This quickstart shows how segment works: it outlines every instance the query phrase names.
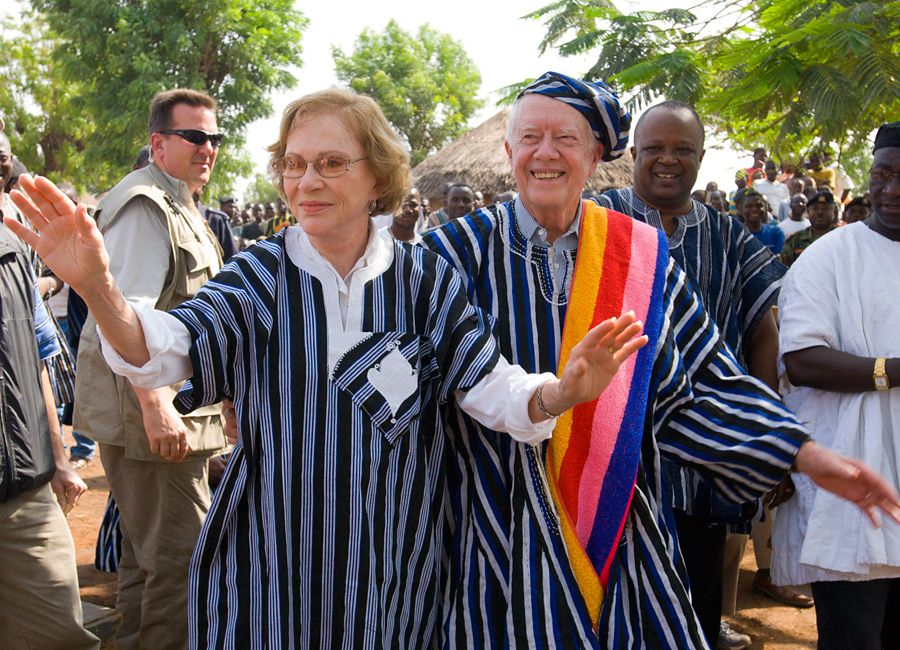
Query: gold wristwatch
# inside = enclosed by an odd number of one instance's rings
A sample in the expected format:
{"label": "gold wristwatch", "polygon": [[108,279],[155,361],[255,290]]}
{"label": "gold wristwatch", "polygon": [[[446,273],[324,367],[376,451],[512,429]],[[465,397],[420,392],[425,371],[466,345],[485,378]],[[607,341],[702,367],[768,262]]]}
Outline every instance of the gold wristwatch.
{"label": "gold wristwatch", "polygon": [[886,390],[890,388],[888,377],[886,373],[885,365],[886,359],[884,358],[877,358],[875,362],[873,376],[873,380],[876,390]]}

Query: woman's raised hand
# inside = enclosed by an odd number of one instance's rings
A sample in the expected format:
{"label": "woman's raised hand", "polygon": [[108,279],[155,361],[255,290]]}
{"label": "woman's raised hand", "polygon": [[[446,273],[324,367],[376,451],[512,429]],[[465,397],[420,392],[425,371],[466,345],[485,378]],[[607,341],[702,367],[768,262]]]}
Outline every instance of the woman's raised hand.
{"label": "woman's raised hand", "polygon": [[28,175],[21,175],[18,182],[23,191],[13,190],[10,194],[12,200],[37,231],[33,231],[12,219],[3,220],[6,226],[33,248],[54,273],[58,277],[80,294],[93,282],[105,280],[109,265],[109,258],[103,244],[103,239],[93,219],[87,213],[84,204],[76,205],[50,181],[43,177],[32,178]]}

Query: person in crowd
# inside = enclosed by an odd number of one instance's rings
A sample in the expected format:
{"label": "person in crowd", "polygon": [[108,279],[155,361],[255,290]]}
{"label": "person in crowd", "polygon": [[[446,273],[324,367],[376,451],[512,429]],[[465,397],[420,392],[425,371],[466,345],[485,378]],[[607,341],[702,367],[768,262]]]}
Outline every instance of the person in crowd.
{"label": "person in crowd", "polygon": [[220,247],[223,263],[231,259],[238,251],[233,232],[229,223],[229,216],[226,212],[203,205],[201,199],[203,188],[201,187],[194,191],[192,195],[196,208],[200,215],[208,224]]}
{"label": "person in crowd", "polygon": [[260,204],[254,204],[250,209],[250,222],[245,221],[241,234],[242,239],[252,242],[256,241],[260,238],[265,237],[263,219],[264,213]]}
{"label": "person in crowd", "polygon": [[848,200],[855,186],[852,180],[845,171],[838,160],[833,158],[831,152],[826,149],[822,153],[822,163],[824,167],[833,169],[835,173],[835,183],[833,189],[836,198],[841,205],[845,204]]}
{"label": "person in crowd", "polygon": [[[635,161],[633,187],[608,192],[598,203],[665,231],[670,255],[686,273],[694,290],[742,367],[773,389],[777,386],[775,367],[777,329],[770,309],[775,303],[784,269],[758,240],[723,212],[701,205],[688,195],[696,181],[703,157],[705,136],[702,122],[691,106],[678,102],[664,102],[645,112],[635,129],[632,157]],[[737,648],[749,646],[750,638],[735,631],[721,621],[722,612],[727,524],[738,526],[741,532],[749,532],[748,520],[757,508],[724,504],[692,470],[665,458],[662,463],[670,486],[668,498],[675,512],[675,521],[690,582],[693,601],[709,645]],[[747,195],[757,192],[744,188]]]}
{"label": "person in crowd", "polygon": [[778,168],[774,161],[769,160],[765,164],[765,178],[757,180],[753,183],[753,188],[765,196],[770,207],[774,213],[783,201],[789,198],[789,191],[787,187],[776,179],[778,172]]}
{"label": "person in crowd", "polygon": [[727,198],[724,192],[720,190],[712,190],[709,195],[709,205],[715,209],[718,212],[725,214],[729,214],[729,207]]}
{"label": "person in crowd", "polygon": [[843,212],[843,220],[845,224],[854,223],[867,220],[871,214],[871,203],[867,197],[856,197],[849,201],[846,205]]}
{"label": "person in crowd", "polygon": [[777,205],[777,214],[775,215],[779,223],[783,222],[790,217],[791,211],[791,199],[795,196],[803,193],[803,181],[799,178],[791,178],[784,182],[789,192],[789,197]]}
{"label": "person in crowd", "polygon": [[805,195],[801,193],[796,193],[790,197],[790,214],[788,218],[780,222],[778,226],[782,231],[786,239],[790,237],[794,234],[809,227],[810,223],[807,217],[807,199]]}
{"label": "person in crowd", "polygon": [[733,207],[732,215],[737,215],[737,210],[736,199],[739,192],[742,194],[747,188],[750,177],[750,173],[745,169],[739,169],[735,174],[734,181],[736,188],[728,193],[728,203]]}
{"label": "person in crowd", "polygon": [[[447,471],[451,537],[447,560],[450,572],[445,628],[446,646],[531,648],[538,638],[548,647],[707,648],[691,604],[683,558],[671,527],[672,514],[659,467],[661,454],[699,468],[731,501],[746,502],[777,484],[795,460],[801,471],[846,473],[838,491],[857,500],[870,480],[882,487],[880,502],[893,511],[896,496],[868,469],[858,469],[812,444],[773,392],[742,371],[676,263],[668,257],[665,234],[629,217],[581,200],[580,193],[598,163],[619,157],[627,145],[630,117],[609,87],[550,72],[540,77],[519,95],[510,114],[505,145],[520,193],[514,202],[487,207],[423,235],[424,244],[453,263],[463,277],[469,298],[490,315],[502,352],[531,371],[566,368],[571,336],[610,311],[638,304],[648,344],[635,354],[634,374],[620,374],[596,405],[559,418],[551,441],[537,449],[487,431],[458,411],[451,413],[453,461]],[[665,198],[681,193],[684,177],[681,161],[640,167]],[[709,417],[708,407],[728,418]]]}
{"label": "person in crowd", "polygon": [[[30,253],[5,225],[0,225],[0,305],[0,353],[3,357],[2,374],[3,434],[0,438],[0,487],[0,557],[3,561],[0,582],[3,604],[0,608],[0,637],[5,648],[65,648],[99,650],[99,639],[84,629],[74,544],[65,518],[88,487],[66,460],[52,389],[45,361],[60,353],[58,338],[50,324],[49,315],[38,293]],[[0,187],[6,187],[12,169],[12,151],[0,118]],[[16,209],[5,192],[0,192],[0,212],[6,225],[17,220]]]}
{"label": "person in crowd", "polygon": [[823,166],[822,158],[819,152],[813,152],[809,154],[809,161],[808,172],[810,177],[815,180],[817,188],[822,189],[825,185],[834,193],[836,185],[836,171],[832,168]]}
{"label": "person in crowd", "polygon": [[441,207],[437,210],[429,214],[428,219],[428,226],[431,228],[436,227],[448,221],[449,217],[447,210],[448,195],[450,188],[456,184],[454,181],[447,181],[441,187]]}
{"label": "person in crowd", "polygon": [[283,214],[278,214],[276,210],[276,202],[267,202],[265,210],[266,221],[263,228],[264,236],[268,237],[278,232],[282,229],[288,226],[296,223],[296,219],[293,215],[286,212]]}
{"label": "person in crowd", "polygon": [[135,171],[143,168],[150,164],[151,146],[148,144],[142,146],[138,153],[134,164],[133,165],[133,170]]}
{"label": "person in crowd", "polygon": [[517,192],[512,190],[508,190],[503,192],[497,193],[492,197],[492,204],[502,203],[506,203],[515,200],[517,196]]}
{"label": "person in crowd", "polygon": [[237,221],[239,214],[237,202],[236,198],[232,196],[225,196],[218,199],[219,205],[219,210],[224,213],[225,213],[232,228],[238,225]]}
{"label": "person in crowd", "polygon": [[708,193],[711,193],[719,190],[717,182],[711,181],[709,182],[708,182],[705,188]]}
{"label": "person in crowd", "polygon": [[449,220],[457,219],[473,211],[474,207],[474,193],[468,185],[462,184],[455,184],[449,190],[447,195],[445,212]]}
{"label": "person in crowd", "polygon": [[784,245],[785,234],[778,226],[769,224],[769,215],[765,198],[761,193],[752,188],[747,190],[743,197],[741,210],[745,227],[775,255],[779,255]]}
{"label": "person in crowd", "polygon": [[474,191],[474,198],[473,209],[479,209],[485,205],[484,194],[480,191]]}
{"label": "person in crowd", "polygon": [[836,225],[836,203],[833,195],[827,188],[818,192],[807,202],[807,213],[810,224],[808,228],[799,231],[787,238],[782,248],[780,258],[785,265],[790,267],[807,247],[819,238],[835,229]]}
{"label": "person in crowd", "polygon": [[[809,247],[788,272],[779,300],[780,352],[786,377],[784,400],[807,426],[816,442],[875,467],[895,490],[900,486],[900,421],[900,344],[896,326],[900,313],[900,123],[882,124],[876,135],[868,188],[873,212],[868,220],[843,227]],[[796,495],[780,507],[775,524],[773,577],[778,584],[811,584],[815,602],[820,650],[877,650],[900,647],[900,523],[885,518],[880,529],[869,526],[865,515],[873,516],[872,495],[865,492],[854,501],[866,512],[821,490],[801,476],[794,476]]]}
{"label": "person in crowd", "polygon": [[[171,405],[178,386],[152,389],[133,387],[116,376],[102,357],[95,320],[89,316],[81,332],[76,383],[74,426],[96,439],[112,495],[118,507],[122,542],[116,607],[124,617],[116,639],[120,647],[184,648],[188,642],[188,565],[211,500],[207,482],[208,458],[222,452],[226,445],[218,406],[211,405],[183,417]],[[126,175],[102,200],[90,225],[102,232],[115,285],[130,299],[169,311],[192,296],[221,266],[219,247],[197,210],[192,195],[209,181],[223,136],[217,130],[216,101],[204,94],[184,88],[158,93],[151,102],[148,129],[152,153],[150,165]],[[73,284],[73,289],[90,306],[89,296]]]}
{"label": "person in crowd", "polygon": [[422,239],[419,229],[423,226],[425,217],[423,212],[419,190],[413,186],[405,197],[399,211],[395,211],[392,224],[378,232],[400,241],[404,241],[414,245],[420,243]]}
{"label": "person in crowd", "polygon": [[35,222],[44,224],[40,239],[18,229],[85,298],[109,343],[107,358],[139,385],[189,378],[176,402],[185,411],[226,398],[233,399],[238,440],[198,545],[190,580],[192,645],[396,648],[435,646],[442,629],[441,607],[445,597],[442,552],[446,475],[441,404],[453,401],[491,428],[508,431],[526,444],[546,438],[554,428],[551,413],[564,413],[583,401],[595,402],[628,359],[647,342],[633,313],[602,321],[576,345],[559,380],[551,373],[529,375],[500,359],[487,317],[468,303],[460,278],[445,261],[427,251],[376,236],[370,216],[397,209],[408,188],[408,154],[373,99],[334,89],[303,97],[286,107],[278,141],[270,147],[270,168],[299,223],[237,257],[193,299],[167,314],[124,300],[109,276],[98,230],[45,179],[30,182],[25,191],[45,212],[42,217],[22,196],[16,197]]}
{"label": "person in crowd", "polygon": [[751,182],[756,172],[763,172],[764,176],[764,167],[768,160],[768,155],[766,149],[763,147],[754,148],[752,155],[753,159],[751,166],[745,169]]}
{"label": "person in crowd", "polygon": [[691,199],[699,203],[709,205],[710,198],[709,193],[705,190],[697,190],[691,193]]}

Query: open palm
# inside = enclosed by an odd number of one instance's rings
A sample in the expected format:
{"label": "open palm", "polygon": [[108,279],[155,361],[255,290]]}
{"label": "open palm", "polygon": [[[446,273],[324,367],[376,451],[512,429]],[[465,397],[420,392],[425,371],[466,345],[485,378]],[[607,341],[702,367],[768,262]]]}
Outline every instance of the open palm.
{"label": "open palm", "polygon": [[12,219],[4,222],[11,230],[33,248],[58,278],[78,291],[84,284],[104,278],[109,265],[109,258],[103,244],[103,239],[93,219],[87,215],[84,205],[77,206],[50,181],[42,176],[35,179],[23,174],[18,181],[23,192],[13,190],[10,195],[14,203],[30,222],[37,232],[31,230]]}

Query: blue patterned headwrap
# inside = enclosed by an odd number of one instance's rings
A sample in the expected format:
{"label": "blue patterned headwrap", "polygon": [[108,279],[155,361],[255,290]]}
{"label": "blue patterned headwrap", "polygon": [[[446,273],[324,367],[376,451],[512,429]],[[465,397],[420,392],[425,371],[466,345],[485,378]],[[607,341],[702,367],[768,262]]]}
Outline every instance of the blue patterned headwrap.
{"label": "blue patterned headwrap", "polygon": [[602,160],[608,162],[615,160],[622,155],[627,145],[631,123],[631,115],[620,102],[615,92],[602,82],[590,82],[578,80],[556,72],[547,72],[524,89],[516,99],[526,94],[537,93],[562,101],[576,109],[587,119],[596,138],[603,144],[604,150]]}

